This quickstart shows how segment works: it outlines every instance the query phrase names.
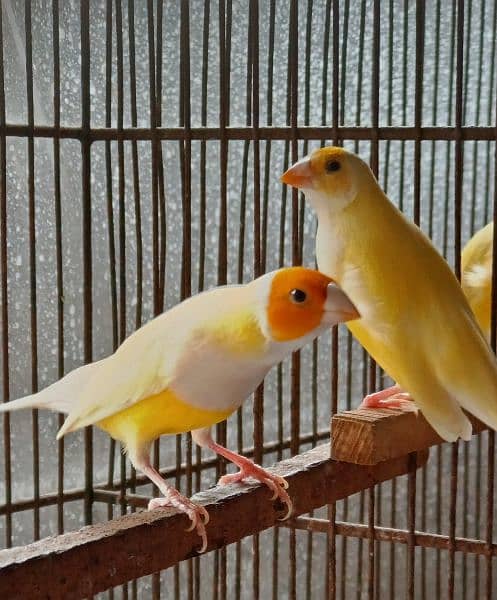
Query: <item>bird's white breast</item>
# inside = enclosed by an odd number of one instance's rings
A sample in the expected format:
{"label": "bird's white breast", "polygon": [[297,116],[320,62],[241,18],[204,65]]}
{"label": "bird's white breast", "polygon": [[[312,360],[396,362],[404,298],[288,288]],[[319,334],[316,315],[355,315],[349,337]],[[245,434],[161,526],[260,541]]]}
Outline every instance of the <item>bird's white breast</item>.
{"label": "bird's white breast", "polygon": [[206,341],[202,341],[189,349],[185,354],[186,360],[180,360],[177,365],[171,383],[169,387],[186,402],[196,407],[213,410],[227,410],[231,408],[236,409],[254,390],[269,370],[270,366],[255,358],[241,355],[236,356],[228,352],[217,344]]}

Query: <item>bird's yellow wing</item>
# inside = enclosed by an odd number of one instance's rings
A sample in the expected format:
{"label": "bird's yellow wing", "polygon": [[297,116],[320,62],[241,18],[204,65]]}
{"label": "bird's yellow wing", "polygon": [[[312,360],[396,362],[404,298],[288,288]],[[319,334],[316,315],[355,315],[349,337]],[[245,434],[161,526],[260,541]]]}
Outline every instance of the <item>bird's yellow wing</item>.
{"label": "bird's yellow wing", "polygon": [[164,349],[157,341],[151,341],[150,345],[140,344],[132,345],[122,349],[108,359],[102,367],[82,390],[77,401],[58,434],[58,439],[69,432],[97,422],[129,407],[140,400],[163,390],[167,387],[169,375],[165,362]]}

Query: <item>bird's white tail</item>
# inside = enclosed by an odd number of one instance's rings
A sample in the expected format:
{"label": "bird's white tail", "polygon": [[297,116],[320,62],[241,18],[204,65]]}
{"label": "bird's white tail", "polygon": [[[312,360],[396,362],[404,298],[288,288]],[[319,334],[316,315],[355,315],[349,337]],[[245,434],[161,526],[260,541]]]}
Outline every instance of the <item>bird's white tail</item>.
{"label": "bird's white tail", "polygon": [[43,390],[37,393],[20,398],[6,403],[0,404],[0,413],[28,408],[43,408],[58,412],[69,413],[77,397],[103,361],[87,364],[72,371],[59,380]]}

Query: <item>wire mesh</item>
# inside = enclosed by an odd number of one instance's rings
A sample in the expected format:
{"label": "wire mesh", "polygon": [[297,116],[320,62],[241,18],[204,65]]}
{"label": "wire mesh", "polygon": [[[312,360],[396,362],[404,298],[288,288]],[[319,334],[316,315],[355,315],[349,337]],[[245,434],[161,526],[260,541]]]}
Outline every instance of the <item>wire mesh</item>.
{"label": "wire mesh", "polygon": [[[285,2],[195,1],[18,2],[6,0],[0,9],[0,243],[3,400],[43,387],[77,365],[109,354],[135,328],[189,295],[217,284],[243,281],[287,263],[314,265],[315,221],[302,196],[279,185],[279,175],[295,160],[319,144],[340,143],[366,157],[392,200],[427,232],[458,274],[462,244],[495,214],[497,4],[485,0],[421,1],[314,0]],[[109,597],[242,598],[428,598],[491,598],[497,591],[493,570],[494,436],[486,432],[469,443],[438,447],[425,468],[314,513],[325,522],[311,531],[279,528],[107,593]],[[0,524],[3,546],[10,547],[134,510],[134,493],[154,494],[146,480],[133,472],[115,444],[99,431],[88,429],[55,443],[62,416],[34,412],[3,416]],[[330,412],[355,406],[363,394],[388,382],[344,328],[335,330],[273,370],[251,401],[217,430],[218,438],[266,465],[327,438]],[[213,484],[225,466],[192,446],[189,435],[157,442],[153,455],[163,474],[187,494]]]}

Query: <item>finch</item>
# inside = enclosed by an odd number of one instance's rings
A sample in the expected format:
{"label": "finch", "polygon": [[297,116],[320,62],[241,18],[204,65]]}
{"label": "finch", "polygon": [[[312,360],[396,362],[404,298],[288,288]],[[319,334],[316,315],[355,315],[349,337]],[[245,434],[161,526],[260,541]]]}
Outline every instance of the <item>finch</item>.
{"label": "finch", "polygon": [[316,250],[318,268],[335,280],[348,295],[362,317],[348,325],[351,332],[397,385],[366,397],[361,406],[396,406],[400,401],[392,395],[407,392],[432,426],[444,440],[453,441],[460,437],[466,441],[471,437],[472,427],[462,407],[492,428],[497,430],[497,362],[476,321],[457,279],[446,262],[419,228],[405,218],[384,193],[367,164],[358,156],[339,147],[325,147],[298,161],[282,177],[283,182],[301,189],[316,212],[318,219]]}
{"label": "finch", "polygon": [[206,550],[208,513],[204,508],[183,496],[162,478],[150,462],[150,450],[153,442],[161,435],[191,432],[196,443],[213,451],[239,467],[239,473],[223,476],[221,483],[238,482],[250,476],[265,484],[288,508],[287,517],[293,507],[286,491],[286,481],[215,442],[210,433],[211,426],[224,420],[253,392],[273,366],[336,323],[358,317],[358,312],[346,295],[330,278],[316,271],[294,266],[266,274],[245,285],[234,285],[216,288],[187,299],[149,322],[126,339],[113,355],[78,368],[41,392],[1,405],[0,412],[28,408],[45,408],[66,413],[67,417],[56,438],[89,425],[95,425],[123,444],[134,467],[148,477],[162,491],[163,497],[150,500],[149,509],[161,506],[172,506],[187,514],[202,541],[201,551]]}

